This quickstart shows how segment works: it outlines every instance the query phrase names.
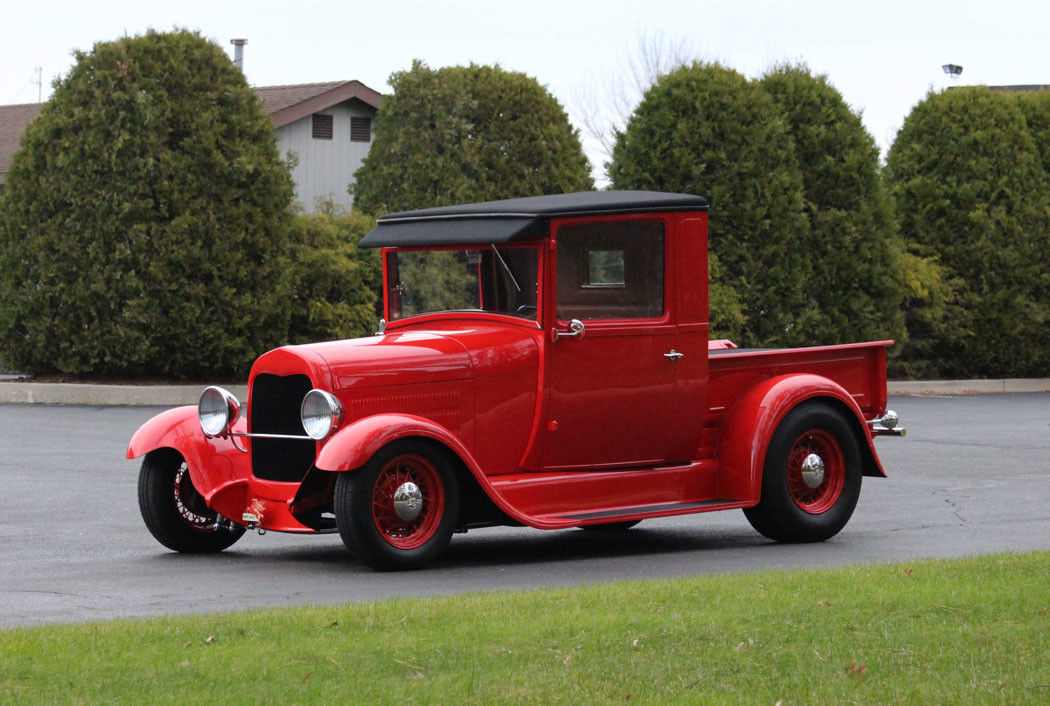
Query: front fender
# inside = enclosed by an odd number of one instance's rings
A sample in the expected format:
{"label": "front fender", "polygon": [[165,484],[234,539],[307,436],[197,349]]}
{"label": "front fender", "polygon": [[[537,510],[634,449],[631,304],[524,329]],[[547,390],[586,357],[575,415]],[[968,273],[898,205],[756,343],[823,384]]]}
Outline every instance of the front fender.
{"label": "front fender", "polygon": [[458,456],[480,487],[499,509],[515,520],[525,524],[540,526],[539,521],[515,507],[495,489],[470,452],[457,436],[445,428],[427,419],[411,415],[395,414],[380,414],[358,420],[337,432],[322,448],[315,462],[317,469],[336,472],[350,471],[362,466],[378,451],[391,442],[408,437],[423,437],[441,444]]}
{"label": "front fender", "polygon": [[481,475],[468,450],[454,434],[440,425],[421,417],[401,414],[380,414],[359,419],[337,432],[325,443],[317,457],[315,464],[318,469],[335,472],[353,470],[365,464],[372,455],[391,442],[408,437],[423,437],[432,439],[447,446],[470,466],[475,475]]}
{"label": "front fender", "polygon": [[857,435],[866,475],[886,476],[878,458],[862,412],[854,399],[842,386],[826,377],[810,374],[796,374],[770,378],[757,384],[740,397],[730,410],[723,423],[717,452],[720,470],[719,497],[739,499],[757,503],[761,495],[762,474],[767,448],[776,429],[787,413],[803,402],[813,399],[828,399],[846,412]]}
{"label": "front fender", "polygon": [[161,413],[153,417],[139,427],[130,439],[125,458],[131,459],[138,458],[156,449],[167,446],[176,448],[192,440],[194,436],[203,437],[200,426],[196,421],[196,408],[192,406],[181,406]]}
{"label": "front fender", "polygon": [[[248,482],[250,471],[248,456],[236,448],[230,438],[206,438],[199,425],[196,406],[182,406],[158,414],[142,425],[132,436],[126,454],[129,459],[137,458],[160,448],[172,448],[179,452],[185,460],[194,486],[208,504],[229,517],[239,517],[239,514],[227,514],[237,508]],[[234,431],[243,432],[246,428],[246,422],[242,417],[234,424]],[[231,498],[228,502],[220,501],[219,495]]]}

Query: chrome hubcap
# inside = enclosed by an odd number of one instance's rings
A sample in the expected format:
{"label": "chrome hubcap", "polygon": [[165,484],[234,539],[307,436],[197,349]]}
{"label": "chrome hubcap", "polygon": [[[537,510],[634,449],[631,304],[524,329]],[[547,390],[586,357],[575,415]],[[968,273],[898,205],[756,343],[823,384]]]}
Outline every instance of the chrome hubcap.
{"label": "chrome hubcap", "polygon": [[393,501],[394,509],[397,515],[402,521],[409,522],[416,519],[420,515],[423,503],[422,493],[419,487],[415,483],[408,481],[399,486],[394,494]]}
{"label": "chrome hubcap", "polygon": [[820,486],[824,479],[825,473],[825,465],[823,460],[819,455],[810,453],[803,461],[801,469],[802,480],[808,488],[814,489]]}

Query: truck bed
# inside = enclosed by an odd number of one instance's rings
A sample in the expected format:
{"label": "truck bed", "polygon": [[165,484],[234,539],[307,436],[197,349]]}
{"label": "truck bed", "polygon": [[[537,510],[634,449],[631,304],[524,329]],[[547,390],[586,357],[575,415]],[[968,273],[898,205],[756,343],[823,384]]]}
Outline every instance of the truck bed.
{"label": "truck bed", "polygon": [[720,348],[709,351],[708,413],[706,427],[718,426],[727,409],[742,392],[762,380],[786,374],[808,373],[828,378],[839,384],[850,394],[867,417],[871,418],[884,411],[886,403],[886,350],[894,341],[883,341],[816,347],[769,349],[750,349]]}

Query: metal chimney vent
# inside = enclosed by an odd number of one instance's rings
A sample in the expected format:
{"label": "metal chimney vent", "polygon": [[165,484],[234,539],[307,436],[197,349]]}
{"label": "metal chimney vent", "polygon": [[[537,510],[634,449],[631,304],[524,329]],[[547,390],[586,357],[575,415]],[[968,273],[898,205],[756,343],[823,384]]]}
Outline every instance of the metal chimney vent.
{"label": "metal chimney vent", "polygon": [[243,38],[235,38],[230,41],[235,46],[233,64],[243,72],[243,62],[244,46],[247,42],[247,39]]}

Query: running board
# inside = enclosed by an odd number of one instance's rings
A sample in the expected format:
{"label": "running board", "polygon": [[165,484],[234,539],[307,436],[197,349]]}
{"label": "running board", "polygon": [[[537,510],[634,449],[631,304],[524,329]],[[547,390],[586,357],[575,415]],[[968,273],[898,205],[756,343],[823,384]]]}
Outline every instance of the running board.
{"label": "running board", "polygon": [[538,521],[532,525],[548,529],[565,528],[588,525],[596,525],[623,522],[630,522],[681,515],[749,507],[754,504],[746,501],[727,499],[710,499],[712,500],[671,502],[555,515],[549,515],[533,518]]}
{"label": "running board", "polygon": [[749,507],[758,500],[728,495],[719,488],[718,462],[714,459],[702,459],[688,464],[665,467],[601,471],[523,472],[492,477],[485,489],[501,508],[519,522],[540,529],[558,529],[584,525],[623,522],[686,514]]}
{"label": "running board", "polygon": [[659,516],[670,513],[679,514],[704,511],[706,509],[715,509],[712,505],[720,509],[728,505],[733,505],[735,501],[724,499],[714,499],[705,501],[689,502],[676,502],[599,511],[557,516],[552,519],[577,521],[619,519],[629,516],[634,519],[639,519],[645,516]]}

